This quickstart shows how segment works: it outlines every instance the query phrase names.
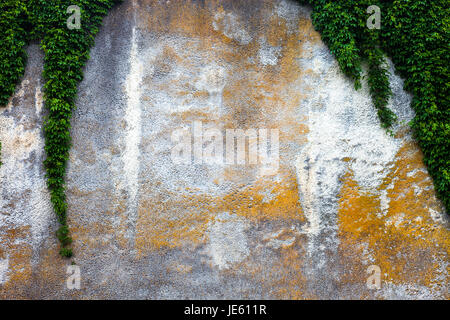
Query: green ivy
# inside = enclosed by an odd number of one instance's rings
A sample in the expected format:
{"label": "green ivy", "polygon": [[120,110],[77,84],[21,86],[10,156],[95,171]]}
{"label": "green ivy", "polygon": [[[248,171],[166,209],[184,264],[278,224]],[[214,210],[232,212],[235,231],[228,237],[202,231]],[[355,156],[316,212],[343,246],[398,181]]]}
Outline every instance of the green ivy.
{"label": "green ivy", "polygon": [[396,116],[387,106],[392,93],[389,84],[389,74],[383,52],[381,48],[381,41],[378,30],[368,28],[366,24],[368,16],[366,9],[375,2],[368,0],[344,1],[310,0],[299,1],[303,4],[311,4],[313,8],[312,19],[314,26],[321,33],[322,38],[336,58],[343,73],[354,80],[356,90],[361,87],[362,63],[368,63],[368,82],[371,96],[382,126],[388,130],[396,120]]}
{"label": "green ivy", "polygon": [[27,6],[25,1],[9,0],[3,0],[0,4],[0,36],[2,47],[0,51],[0,61],[1,65],[0,72],[0,105],[6,105],[11,95],[14,93],[16,85],[24,73],[26,61],[26,54],[24,47],[28,39],[27,30],[29,30]]}
{"label": "green ivy", "polygon": [[[27,38],[27,33],[25,29],[28,25],[27,11],[23,1],[9,0],[3,0],[0,4],[0,42],[3,48],[0,52],[0,106],[6,105],[11,95],[14,93],[16,84],[22,76],[25,70],[26,54],[24,48]],[[1,141],[0,143],[0,156],[1,154]]]}
{"label": "green ivy", "polygon": [[[323,40],[336,58],[343,73],[354,80],[356,90],[361,87],[362,63],[368,63],[368,83],[371,96],[382,126],[388,130],[396,120],[395,114],[386,107],[392,94],[389,86],[388,73],[384,57],[385,53],[391,58],[398,73],[405,79],[404,88],[413,94],[412,107],[416,114],[411,124],[414,134],[424,154],[424,161],[433,180],[438,197],[442,200],[448,214],[450,206],[450,116],[449,73],[450,57],[449,52],[450,0],[328,0],[297,0],[303,4],[312,5],[312,20],[315,27],[321,34]],[[368,29],[367,24],[368,15],[367,8],[372,5],[377,5],[381,10],[381,29]]]}
{"label": "green ivy", "polygon": [[[83,68],[89,58],[89,51],[94,43],[94,38],[99,29],[102,19],[107,13],[110,8],[121,0],[2,0],[0,7],[0,35],[3,45],[0,49],[0,105],[6,105],[10,97],[14,92],[16,85],[24,73],[26,58],[24,47],[31,40],[41,40],[41,47],[45,54],[43,75],[46,81],[44,88],[44,96],[45,104],[48,114],[44,127],[46,159],[44,163],[46,170],[47,184],[49,189],[54,210],[61,226],[56,233],[61,245],[60,254],[65,257],[73,256],[70,247],[72,241],[67,223],[67,206],[65,192],[65,175],[71,140],[69,131],[72,112],[75,107],[74,103],[77,93],[77,86],[83,78]],[[72,5],[77,5],[81,10],[81,28],[70,30],[67,26],[67,21],[70,16],[66,9]]]}
{"label": "green ivy", "polygon": [[382,33],[383,47],[396,65],[396,69],[405,80],[404,88],[413,94],[412,107],[416,114],[412,122],[414,134],[424,154],[424,161],[433,180],[437,192],[449,214],[450,202],[450,72],[450,56],[449,52],[450,34],[450,0],[420,0],[410,1],[402,0],[394,1],[384,8],[387,15],[385,25],[386,31]]}

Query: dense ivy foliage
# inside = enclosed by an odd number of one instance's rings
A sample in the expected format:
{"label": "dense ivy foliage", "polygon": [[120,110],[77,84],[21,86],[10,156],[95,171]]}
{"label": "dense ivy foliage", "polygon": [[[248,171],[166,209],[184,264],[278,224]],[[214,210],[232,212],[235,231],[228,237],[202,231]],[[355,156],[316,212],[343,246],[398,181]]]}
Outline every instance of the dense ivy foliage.
{"label": "dense ivy foliage", "polygon": [[[0,50],[0,106],[6,105],[11,95],[14,93],[16,84],[24,73],[26,60],[26,53],[24,48],[27,38],[27,34],[25,29],[27,26],[27,13],[26,6],[24,1],[8,0],[3,0],[0,3],[0,42],[2,45],[2,50]],[[1,151],[1,141],[0,143],[0,153]]]}
{"label": "dense ivy foliage", "polygon": [[25,29],[28,21],[27,12],[25,1],[9,0],[3,0],[0,4],[0,39],[2,46],[2,50],[0,50],[0,61],[1,65],[0,72],[0,106],[6,105],[11,95],[14,93],[16,84],[23,74],[25,69],[26,55],[24,47],[27,41],[27,33]]}
{"label": "dense ivy foliage", "polygon": [[385,8],[387,16],[386,23],[386,32],[382,33],[383,47],[395,63],[396,69],[405,80],[405,89],[413,93],[412,109],[417,113],[412,123],[414,132],[424,154],[424,161],[433,179],[438,194],[444,203],[448,213],[450,213],[450,89],[450,56],[449,52],[450,36],[450,0],[418,0],[410,1],[402,0],[394,2]]}
{"label": "dense ivy foliage", "polygon": [[[396,70],[405,80],[404,88],[413,94],[412,107],[416,114],[411,124],[415,136],[424,154],[424,161],[433,180],[438,196],[443,202],[448,214],[450,206],[450,135],[449,88],[450,84],[449,73],[450,57],[449,50],[450,0],[342,0],[338,1],[324,0],[298,0],[303,4],[310,4],[313,10],[312,15],[313,24],[321,34],[322,38],[336,58],[342,71],[355,81],[357,90],[361,85],[362,63],[368,63],[368,83],[373,101],[383,127],[388,128],[395,122],[395,115],[387,106],[391,93],[389,87],[388,72],[384,58],[385,53],[394,61]],[[368,17],[367,8],[372,5],[377,5],[381,10],[381,29],[368,29],[367,24]]]}
{"label": "dense ivy foliage", "polygon": [[[19,79],[23,76],[26,59],[24,47],[30,40],[41,40],[41,47],[45,54],[44,69],[43,75],[46,81],[44,88],[44,97],[48,116],[44,125],[46,158],[45,165],[47,173],[47,182],[54,210],[61,226],[56,233],[61,245],[60,255],[69,257],[73,254],[69,246],[72,242],[67,224],[67,207],[65,193],[65,175],[71,140],[69,132],[72,111],[75,107],[74,103],[77,93],[77,85],[83,78],[82,70],[89,57],[89,50],[94,43],[94,39],[103,18],[111,7],[119,0],[2,0],[0,7],[1,20],[0,25],[0,35],[3,45],[0,49],[0,105],[5,105],[12,94]],[[67,12],[67,8],[72,5],[77,5],[81,10],[81,28],[70,30],[67,26],[67,21],[71,14]]]}

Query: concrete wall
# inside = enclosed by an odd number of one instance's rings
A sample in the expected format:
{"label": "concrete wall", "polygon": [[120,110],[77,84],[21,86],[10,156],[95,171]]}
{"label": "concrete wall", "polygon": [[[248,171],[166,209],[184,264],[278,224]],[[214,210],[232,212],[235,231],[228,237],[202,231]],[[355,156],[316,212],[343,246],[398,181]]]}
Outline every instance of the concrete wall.
{"label": "concrete wall", "polygon": [[[181,1],[130,0],[112,10],[105,20],[86,68],[72,122],[73,143],[67,178],[69,223],[74,240],[74,258],[66,261],[58,256],[57,225],[46,188],[42,162],[44,158],[42,81],[43,55],[36,43],[28,47],[29,60],[25,76],[8,106],[0,110],[0,139],[3,143],[0,192],[0,298],[58,298],[219,299],[226,298],[336,299],[353,298],[448,299],[449,224],[445,211],[435,196],[433,185],[407,124],[414,115],[409,106],[412,97],[402,90],[402,80],[392,72],[391,81],[394,94],[390,106],[400,118],[393,137],[386,134],[381,127],[366,87],[356,92],[351,82],[342,75],[336,62],[311,24],[309,9],[286,0]],[[197,120],[206,129],[279,129],[279,168],[275,175],[266,175],[262,165],[196,164],[176,165],[171,159],[173,131],[182,127],[190,130]],[[68,290],[66,268],[73,263],[81,268],[81,290]],[[367,268],[376,264],[381,270],[381,289],[367,289]]]}

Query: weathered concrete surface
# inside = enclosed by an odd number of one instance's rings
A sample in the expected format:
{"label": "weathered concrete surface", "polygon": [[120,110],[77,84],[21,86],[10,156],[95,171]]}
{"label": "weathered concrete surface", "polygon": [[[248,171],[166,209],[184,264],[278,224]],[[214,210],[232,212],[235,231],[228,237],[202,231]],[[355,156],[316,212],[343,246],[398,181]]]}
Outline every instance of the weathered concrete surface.
{"label": "weathered concrete surface", "polygon": [[[57,227],[45,186],[43,159],[42,54],[36,45],[30,46],[27,72],[11,103],[0,111],[0,138],[3,143],[0,210],[0,298],[136,298],[140,299],[191,298],[245,298],[324,299],[361,298],[448,299],[449,226],[445,212],[436,199],[433,186],[406,123],[414,115],[409,107],[410,96],[402,90],[402,80],[392,75],[393,98],[390,105],[402,121],[395,129],[395,137],[387,136],[380,126],[366,88],[357,92],[345,77],[311,25],[308,9],[286,0],[266,1],[128,1],[113,10],[105,20],[85,72],[73,121],[73,145],[67,177],[70,225],[74,239],[75,258],[71,260],[60,259],[54,233]],[[262,176],[261,165],[175,165],[171,159],[171,134],[176,128],[191,128],[194,121],[202,121],[204,128],[277,128],[280,133],[280,168],[276,176]],[[81,268],[81,290],[68,290],[66,268],[72,261]],[[367,269],[371,264],[381,267],[381,290],[371,290],[366,287]]]}

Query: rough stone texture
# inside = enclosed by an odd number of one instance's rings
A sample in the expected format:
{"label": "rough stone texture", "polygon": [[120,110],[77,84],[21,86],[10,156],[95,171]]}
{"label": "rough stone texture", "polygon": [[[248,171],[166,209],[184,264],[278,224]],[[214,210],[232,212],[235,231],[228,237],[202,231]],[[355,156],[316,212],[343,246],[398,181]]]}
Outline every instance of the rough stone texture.
{"label": "rough stone texture", "polygon": [[[7,107],[0,109],[0,138],[3,143],[0,194],[0,298],[133,298],[144,299],[231,298],[334,299],[351,298],[448,299],[449,223],[445,212],[435,197],[432,182],[422,162],[422,156],[406,124],[414,116],[409,106],[411,97],[402,90],[402,79],[392,75],[393,97],[390,106],[400,118],[393,138],[382,131],[366,87],[356,92],[311,25],[309,10],[287,0],[181,1],[140,1],[126,1],[106,17],[85,71],[72,124],[73,147],[67,176],[70,225],[74,240],[75,257],[71,260],[60,259],[54,233],[57,228],[45,184],[42,126],[44,115],[41,77],[43,57],[36,43],[28,48],[29,59],[25,77]],[[280,166],[276,175],[264,175],[261,165],[192,164],[179,166],[171,161],[171,134],[177,128],[191,129],[194,121],[201,121],[204,128],[278,129],[280,138]],[[81,268],[81,290],[68,290],[66,268],[72,261]],[[382,289],[372,291],[366,287],[367,269],[371,264],[381,267]]]}

